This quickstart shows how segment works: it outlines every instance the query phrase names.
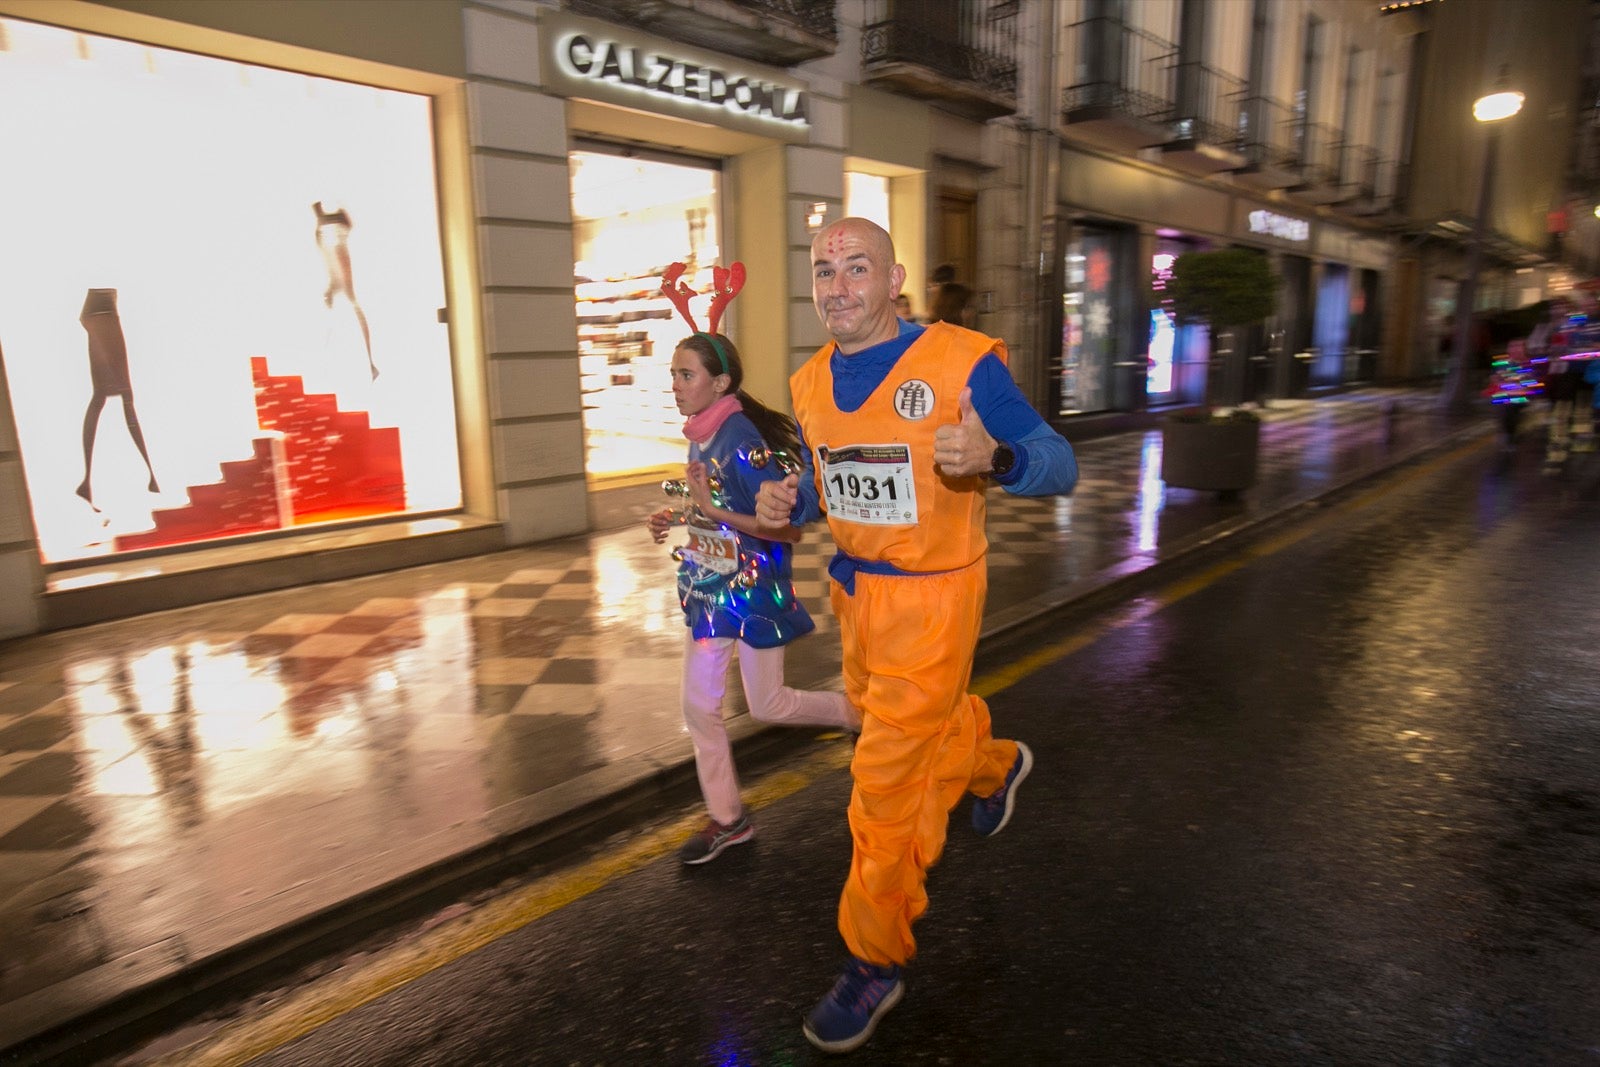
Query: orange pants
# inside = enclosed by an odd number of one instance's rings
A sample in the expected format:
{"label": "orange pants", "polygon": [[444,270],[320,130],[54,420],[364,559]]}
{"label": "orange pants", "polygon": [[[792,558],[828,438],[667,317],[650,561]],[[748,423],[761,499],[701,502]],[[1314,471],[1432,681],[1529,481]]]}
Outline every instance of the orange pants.
{"label": "orange pants", "polygon": [[830,601],[842,630],[844,683],[849,700],[863,712],[863,724],[852,762],[853,788],[848,814],[855,849],[838,912],[840,931],[852,955],[878,965],[907,963],[916,951],[910,925],[927,909],[926,872],[943,851],[950,810],[967,793],[988,797],[1001,787],[1018,751],[1015,742],[992,738],[988,708],[982,699],[967,692],[987,591],[985,560],[958,571],[915,577],[856,574],[854,596],[833,584]]}

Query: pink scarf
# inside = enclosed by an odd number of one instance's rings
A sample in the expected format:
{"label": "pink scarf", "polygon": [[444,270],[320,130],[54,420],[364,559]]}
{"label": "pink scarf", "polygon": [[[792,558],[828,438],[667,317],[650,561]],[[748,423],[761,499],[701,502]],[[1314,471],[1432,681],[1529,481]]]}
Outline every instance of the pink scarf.
{"label": "pink scarf", "polygon": [[737,395],[724,395],[701,411],[687,418],[683,428],[685,437],[696,442],[705,442],[710,440],[731,415],[742,410],[742,405]]}

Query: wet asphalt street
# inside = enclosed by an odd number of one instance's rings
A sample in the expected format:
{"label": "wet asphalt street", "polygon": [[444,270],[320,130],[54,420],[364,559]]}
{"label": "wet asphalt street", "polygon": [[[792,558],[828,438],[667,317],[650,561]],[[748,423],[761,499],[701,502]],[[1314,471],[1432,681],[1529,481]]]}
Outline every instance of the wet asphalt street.
{"label": "wet asphalt street", "polygon": [[[990,698],[998,731],[1029,741],[1037,760],[1012,824],[994,840],[977,841],[957,808],[903,1000],[851,1064],[1356,1065],[1600,1065],[1600,459],[1589,455],[1560,478],[1541,477],[1531,452],[1509,463],[1482,450],[1451,466],[1429,466],[1329,506],[1313,522],[1268,533],[1135,602],[1059,622],[1028,645],[985,651],[979,673],[987,678],[1031,651],[1042,664]],[[668,855],[572,893],[574,901],[252,1060],[272,1065],[808,1064],[826,1061],[801,1036],[800,1016],[831,983],[842,957],[832,912],[848,860],[845,772],[823,768],[801,789],[757,809],[758,839],[703,868],[683,869]],[[797,762],[816,767],[846,742],[818,738]],[[597,862],[660,829],[647,826],[592,852]],[[419,939],[411,933],[348,964],[350,972]],[[271,995],[244,1013],[245,1023],[283,997]]]}

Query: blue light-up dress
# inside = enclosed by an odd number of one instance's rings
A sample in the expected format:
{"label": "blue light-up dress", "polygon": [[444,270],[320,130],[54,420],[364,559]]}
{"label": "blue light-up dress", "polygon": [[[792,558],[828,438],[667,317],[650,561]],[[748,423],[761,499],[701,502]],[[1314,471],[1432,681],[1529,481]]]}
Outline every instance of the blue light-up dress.
{"label": "blue light-up dress", "polygon": [[[794,593],[792,581],[793,546],[745,534],[723,526],[703,530],[690,525],[688,543],[682,550],[677,584],[687,623],[696,639],[711,637],[737,638],[756,648],[779,647],[815,629],[815,624]],[[754,514],[756,491],[762,482],[785,476],[774,461],[757,470],[748,460],[749,451],[767,447],[755,425],[740,411],[729,416],[704,448],[691,441],[688,460],[705,462],[711,479],[721,479],[720,507],[744,514]],[[746,589],[734,580],[740,573],[753,574],[756,580]]]}

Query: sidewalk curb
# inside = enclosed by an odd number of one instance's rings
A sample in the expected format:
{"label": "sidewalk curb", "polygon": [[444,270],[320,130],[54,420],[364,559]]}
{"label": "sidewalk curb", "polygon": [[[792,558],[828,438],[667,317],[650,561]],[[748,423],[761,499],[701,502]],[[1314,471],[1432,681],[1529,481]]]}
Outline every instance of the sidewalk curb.
{"label": "sidewalk curb", "polygon": [[[630,827],[667,804],[691,799],[698,787],[692,762],[673,746],[673,757],[649,752],[601,769],[489,814],[476,829],[480,842],[428,861],[405,874],[371,883],[332,906],[309,909],[302,918],[199,958],[185,958],[181,946],[156,945],[0,1006],[0,1035],[17,1035],[0,1052],[0,1064],[81,1065],[126,1051],[129,1046],[220,1004],[237,993],[287,975],[312,960],[353,945],[389,925],[410,920],[539,863],[559,862],[590,842]],[[1207,553],[1231,548],[1246,538],[1298,520],[1309,510],[1475,440],[1491,438],[1491,425],[1475,419],[1384,464],[1356,473],[1265,514],[1241,516],[1150,559],[1110,568],[1061,594],[1045,594],[996,612],[981,634],[979,654],[1067,612],[1100,610],[1126,599]],[[741,715],[727,724],[741,762],[771,761],[813,742],[817,732],[767,725]],[[821,684],[821,679],[796,677],[796,684]]]}

